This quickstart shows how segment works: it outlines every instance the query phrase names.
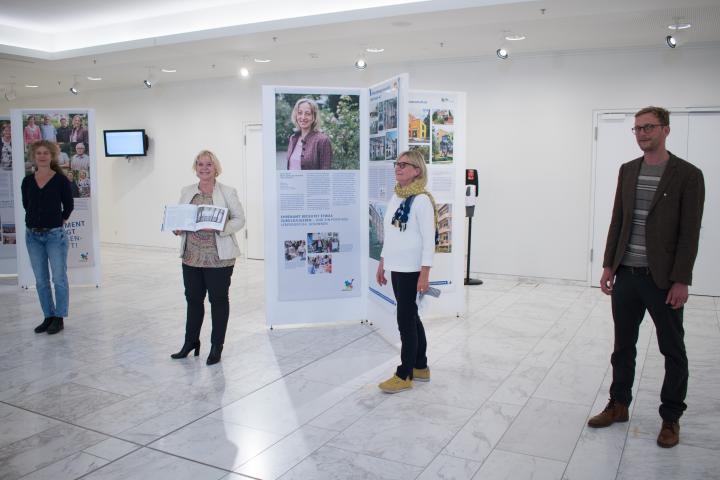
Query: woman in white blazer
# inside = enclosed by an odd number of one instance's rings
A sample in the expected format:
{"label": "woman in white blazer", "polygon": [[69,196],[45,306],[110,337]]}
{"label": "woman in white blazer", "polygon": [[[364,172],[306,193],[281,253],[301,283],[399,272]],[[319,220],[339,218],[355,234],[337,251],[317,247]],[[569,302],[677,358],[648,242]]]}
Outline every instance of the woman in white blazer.
{"label": "woman in white blazer", "polygon": [[229,290],[235,259],[240,253],[235,233],[245,225],[245,219],[243,209],[235,189],[216,181],[222,170],[219,160],[211,151],[203,150],[195,158],[192,168],[199,179],[198,183],[183,187],[179,202],[200,205],[211,205],[229,208],[226,223],[222,231],[206,229],[195,232],[185,231],[175,231],[181,238],[180,250],[187,307],[186,329],[184,343],[180,351],[171,355],[173,359],[185,358],[193,349],[195,357],[199,355],[200,345],[199,337],[204,315],[204,300],[207,292],[210,301],[212,322],[211,349],[206,364],[211,365],[220,362],[229,316]]}

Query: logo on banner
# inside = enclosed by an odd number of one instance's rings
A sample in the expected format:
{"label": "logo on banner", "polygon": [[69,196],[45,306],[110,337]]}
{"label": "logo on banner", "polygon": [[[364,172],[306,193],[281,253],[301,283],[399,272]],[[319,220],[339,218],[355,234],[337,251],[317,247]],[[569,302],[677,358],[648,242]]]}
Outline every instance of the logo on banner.
{"label": "logo on banner", "polygon": [[353,289],[354,278],[350,280],[345,280],[344,283],[344,288],[341,290],[346,291],[352,291]]}
{"label": "logo on banner", "polygon": [[80,255],[80,261],[84,263],[85,263],[89,261],[89,252],[81,252]]}

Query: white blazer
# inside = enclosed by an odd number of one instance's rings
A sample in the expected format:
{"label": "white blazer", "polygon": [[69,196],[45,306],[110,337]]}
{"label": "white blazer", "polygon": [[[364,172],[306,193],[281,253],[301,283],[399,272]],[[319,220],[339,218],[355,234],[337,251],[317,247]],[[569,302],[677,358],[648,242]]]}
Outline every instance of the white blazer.
{"label": "white blazer", "polygon": [[[242,206],[235,188],[228,186],[216,181],[212,196],[213,205],[228,208],[228,217],[223,232],[215,232],[218,255],[219,259],[224,260],[235,258],[241,254],[235,234],[238,231],[245,225],[245,218]],[[194,196],[200,192],[197,183],[184,187],[181,191],[179,204],[189,204]],[[186,232],[181,233],[180,252],[180,257],[182,257],[185,249],[186,239]]]}

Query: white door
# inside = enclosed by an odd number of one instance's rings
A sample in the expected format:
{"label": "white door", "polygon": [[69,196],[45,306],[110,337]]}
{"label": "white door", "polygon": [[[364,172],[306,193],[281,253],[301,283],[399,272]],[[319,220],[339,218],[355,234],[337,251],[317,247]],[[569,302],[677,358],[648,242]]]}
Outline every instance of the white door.
{"label": "white door", "polygon": [[[634,136],[630,130],[635,122],[634,112],[600,114],[597,118],[597,136],[595,140],[595,177],[591,264],[590,269],[590,285],[599,286],[606,240],[610,221],[620,165],[640,156],[642,152],[638,147]],[[715,133],[720,129],[717,111],[712,114],[695,112],[671,112],[670,121],[670,134],[667,139],[667,149],[676,155],[687,160],[702,169],[705,176],[706,195],[715,194],[707,175],[712,175],[716,182],[720,177],[717,164],[713,164],[710,154],[712,147],[720,148],[719,139],[707,134],[705,130],[714,128]],[[716,221],[709,220],[712,211],[717,212],[717,200],[706,198],[701,235],[700,251],[693,273],[693,285],[690,292],[697,295],[720,295],[720,285],[717,280],[712,278],[713,271],[717,272],[720,265],[715,254],[707,245],[712,243],[712,239],[718,240],[719,229]],[[699,263],[707,257],[709,265],[701,267]]]}
{"label": "white door", "polygon": [[245,187],[246,197],[245,201],[246,209],[246,246],[247,258],[264,260],[264,224],[263,189],[262,124],[247,124],[244,131],[245,145],[245,174],[246,183]]}
{"label": "white door", "polygon": [[717,188],[720,184],[720,162],[716,161],[720,147],[720,112],[694,112],[690,115],[689,128],[688,155],[687,159],[702,169],[704,177],[706,194],[698,254],[693,272],[693,285],[689,288],[692,294],[720,296],[720,236],[720,192]]}

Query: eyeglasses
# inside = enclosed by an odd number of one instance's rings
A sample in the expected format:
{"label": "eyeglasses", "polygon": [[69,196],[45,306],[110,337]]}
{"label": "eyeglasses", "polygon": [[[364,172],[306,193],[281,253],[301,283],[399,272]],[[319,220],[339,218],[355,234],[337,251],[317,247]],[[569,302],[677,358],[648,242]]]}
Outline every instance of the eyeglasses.
{"label": "eyeglasses", "polygon": [[417,168],[416,166],[410,163],[404,162],[393,162],[393,166],[396,168],[404,169],[409,166],[411,166]]}
{"label": "eyeglasses", "polygon": [[641,131],[645,133],[651,133],[656,127],[667,126],[666,124],[644,124],[646,125],[632,127],[631,130],[633,134],[637,134]]}

